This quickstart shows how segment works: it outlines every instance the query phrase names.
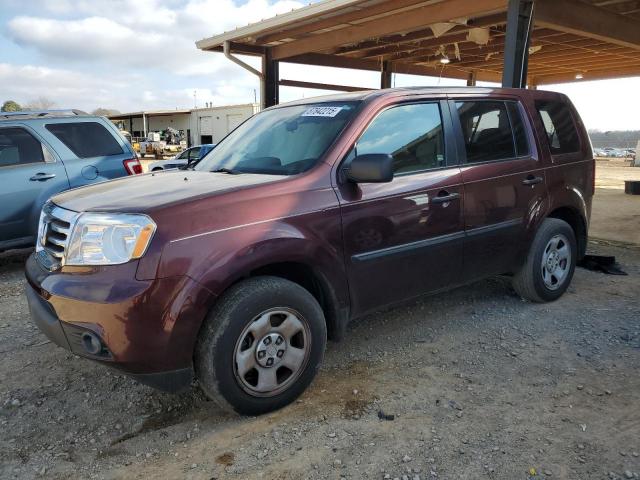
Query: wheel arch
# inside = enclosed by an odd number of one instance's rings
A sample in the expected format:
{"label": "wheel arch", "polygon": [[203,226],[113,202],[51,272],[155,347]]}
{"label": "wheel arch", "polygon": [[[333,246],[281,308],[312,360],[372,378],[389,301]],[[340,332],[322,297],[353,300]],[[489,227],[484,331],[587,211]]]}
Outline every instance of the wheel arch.
{"label": "wheel arch", "polygon": [[273,276],[285,279],[297,284],[304,288],[318,301],[324,313],[327,326],[328,337],[333,340],[338,340],[342,338],[347,321],[347,313],[340,306],[335,290],[326,276],[317,268],[309,264],[298,261],[283,261],[270,263],[254,268],[236,282],[249,278],[259,276]]}
{"label": "wheel arch", "polygon": [[569,224],[574,232],[578,248],[578,259],[582,259],[586,252],[587,242],[588,238],[587,231],[587,222],[581,213],[575,208],[568,206],[562,206],[551,211],[547,216],[549,218],[554,218],[562,220]]}

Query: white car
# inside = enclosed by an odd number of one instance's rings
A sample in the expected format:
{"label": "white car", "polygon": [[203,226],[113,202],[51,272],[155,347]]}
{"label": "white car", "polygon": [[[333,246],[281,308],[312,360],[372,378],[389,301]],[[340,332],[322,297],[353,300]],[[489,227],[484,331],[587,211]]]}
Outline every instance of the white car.
{"label": "white car", "polygon": [[215,147],[215,144],[205,144],[197,146],[191,147],[185,150],[168,160],[160,160],[149,164],[148,171],[159,171],[183,167],[190,164],[194,164],[198,162]]}

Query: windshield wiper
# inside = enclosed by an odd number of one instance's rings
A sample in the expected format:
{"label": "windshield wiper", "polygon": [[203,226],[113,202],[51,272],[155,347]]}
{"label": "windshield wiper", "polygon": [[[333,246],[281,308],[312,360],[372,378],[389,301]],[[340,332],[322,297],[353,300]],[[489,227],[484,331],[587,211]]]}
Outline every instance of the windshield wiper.
{"label": "windshield wiper", "polygon": [[242,172],[228,168],[226,168],[222,168],[215,169],[210,171],[213,173],[226,173],[236,175],[234,174],[239,174]]}

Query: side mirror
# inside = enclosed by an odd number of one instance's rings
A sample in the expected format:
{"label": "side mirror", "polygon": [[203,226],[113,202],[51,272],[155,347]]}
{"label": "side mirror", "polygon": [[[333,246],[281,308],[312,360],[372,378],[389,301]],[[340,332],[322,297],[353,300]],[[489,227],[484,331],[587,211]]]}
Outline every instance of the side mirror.
{"label": "side mirror", "polygon": [[355,157],[346,169],[346,178],[351,181],[357,183],[383,183],[392,181],[394,175],[393,170],[393,157],[389,154],[363,154]]}

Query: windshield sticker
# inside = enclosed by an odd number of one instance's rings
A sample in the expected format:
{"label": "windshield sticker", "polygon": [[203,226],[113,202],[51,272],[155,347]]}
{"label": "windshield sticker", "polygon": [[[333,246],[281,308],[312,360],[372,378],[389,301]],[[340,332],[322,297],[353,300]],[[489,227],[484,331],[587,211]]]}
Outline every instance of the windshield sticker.
{"label": "windshield sticker", "polygon": [[304,117],[334,117],[341,111],[343,107],[325,106],[315,106],[317,107],[312,107],[303,112],[301,116]]}

